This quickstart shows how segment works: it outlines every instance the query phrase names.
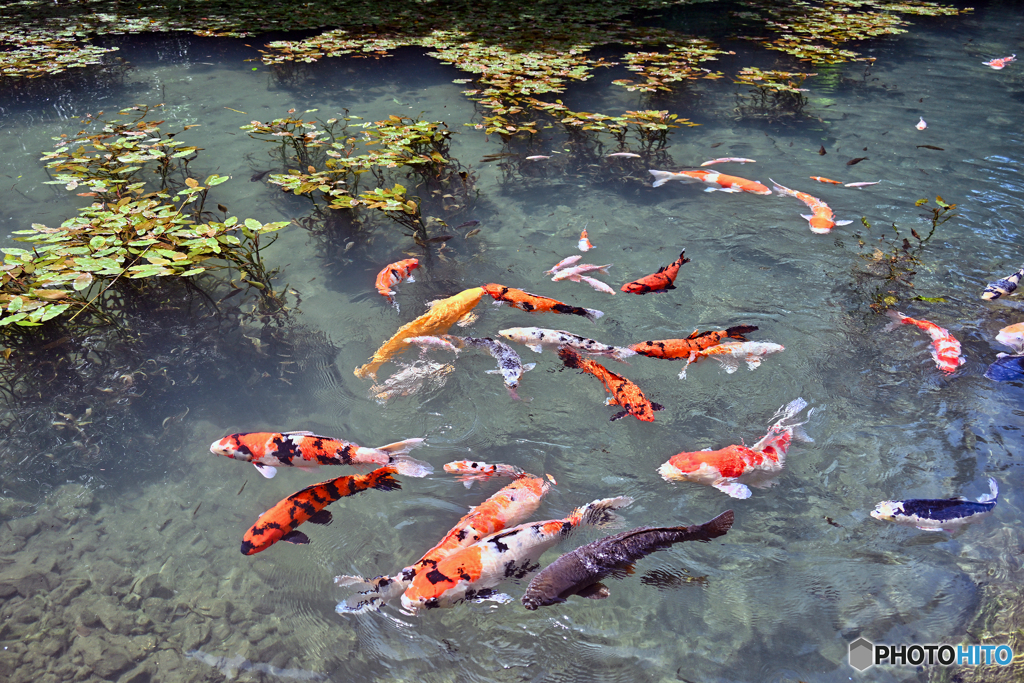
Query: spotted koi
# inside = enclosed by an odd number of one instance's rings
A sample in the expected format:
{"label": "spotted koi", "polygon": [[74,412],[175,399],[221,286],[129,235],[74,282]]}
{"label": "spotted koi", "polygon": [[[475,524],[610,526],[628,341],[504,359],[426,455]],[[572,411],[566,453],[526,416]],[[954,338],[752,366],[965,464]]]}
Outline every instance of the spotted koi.
{"label": "spotted koi", "polygon": [[783,351],[785,347],[779,344],[767,341],[736,341],[734,342],[725,342],[700,350],[693,351],[678,376],[680,380],[685,378],[689,364],[705,358],[714,358],[720,363],[727,374],[733,374],[739,367],[739,361],[744,360],[751,371],[757,369],[767,355]]}
{"label": "spotted koi", "polygon": [[611,395],[606,401],[606,405],[618,405],[624,409],[610,418],[613,422],[629,414],[642,421],[654,421],[654,412],[663,410],[664,406],[648,400],[638,386],[626,378],[609,370],[602,365],[591,360],[582,358],[573,350],[565,345],[558,349],[559,356],[567,367],[579,369],[598,378]]}
{"label": "spotted koi", "polygon": [[640,295],[648,293],[658,293],[665,292],[670,289],[675,289],[674,283],[680,267],[691,260],[685,256],[684,248],[677,260],[667,266],[663,266],[657,272],[621,286],[621,291]]}
{"label": "spotted koi", "polygon": [[982,300],[994,300],[1011,294],[1015,291],[1024,275],[1024,268],[1021,269],[1005,278],[1001,278],[988,284],[985,288],[981,296]]}
{"label": "spotted koi", "polygon": [[668,359],[688,359],[692,353],[720,344],[724,339],[729,338],[746,341],[745,334],[758,330],[758,326],[746,325],[732,326],[725,330],[701,332],[695,331],[685,339],[654,340],[639,342],[628,347],[636,353],[655,358]]}
{"label": "spotted koi", "polygon": [[523,311],[530,313],[549,312],[553,313],[578,315],[594,321],[603,316],[603,312],[596,310],[568,305],[557,300],[532,294],[519,289],[507,287],[499,284],[492,283],[483,285],[482,290],[491,296],[497,304],[506,304]]}
{"label": "spotted koi", "polygon": [[393,297],[397,293],[390,288],[404,280],[411,283],[415,281],[412,275],[412,271],[419,267],[419,261],[415,258],[409,258],[388,265],[378,273],[376,280],[375,286],[379,293],[387,298],[389,302],[394,303]]}

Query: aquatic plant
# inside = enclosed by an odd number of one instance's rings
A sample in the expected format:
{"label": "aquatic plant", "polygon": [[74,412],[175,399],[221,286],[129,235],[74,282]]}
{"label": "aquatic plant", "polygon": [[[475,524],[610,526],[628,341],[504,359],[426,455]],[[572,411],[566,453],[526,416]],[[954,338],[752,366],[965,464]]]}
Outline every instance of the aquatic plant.
{"label": "aquatic plant", "polygon": [[738,95],[737,112],[742,116],[753,116],[773,118],[783,115],[800,116],[808,101],[804,94],[808,89],[800,87],[807,78],[818,74],[812,73],[791,72],[778,70],[762,70],[756,67],[747,67],[740,70],[734,79],[734,83],[752,86],[747,96]]}
{"label": "aquatic plant", "polygon": [[723,73],[699,67],[703,62],[717,59],[716,54],[725,54],[711,42],[705,39],[691,38],[685,44],[679,45],[671,43],[666,45],[667,52],[635,52],[625,54],[621,59],[627,64],[626,68],[641,75],[645,80],[639,83],[630,79],[618,79],[611,81],[629,90],[649,92],[671,90],[670,84],[699,78],[714,79],[723,77]]}

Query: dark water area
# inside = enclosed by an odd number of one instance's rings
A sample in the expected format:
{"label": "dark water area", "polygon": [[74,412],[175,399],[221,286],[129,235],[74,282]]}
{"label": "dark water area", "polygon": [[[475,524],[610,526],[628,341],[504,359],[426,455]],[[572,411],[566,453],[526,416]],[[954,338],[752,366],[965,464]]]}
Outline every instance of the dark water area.
{"label": "dark water area", "polygon": [[[65,368],[44,352],[18,361],[36,390],[4,408],[0,463],[0,679],[15,681],[552,681],[976,681],[970,667],[877,666],[859,674],[847,664],[848,644],[861,635],[877,643],[1007,642],[978,615],[1020,581],[1022,381],[992,382],[983,373],[1005,348],[994,340],[1000,328],[1024,320],[1017,296],[982,302],[983,287],[1023,265],[1024,61],[996,72],[980,62],[1023,51],[1021,13],[1013,4],[990,4],[961,18],[916,18],[910,32],[859,45],[875,61],[823,66],[808,80],[804,116],[744,116],[749,89],[728,79],[691,81],[648,101],[611,83],[631,73],[615,66],[557,96],[576,112],[664,109],[701,125],[674,129],[655,169],[684,170],[720,156],[757,160],[708,168],[811,193],[852,224],[813,234],[795,197],[704,192],[702,184],[650,186],[649,168],[636,159],[607,159],[615,144],[605,137],[591,167],[570,165],[566,139],[553,129],[511,147],[517,157],[508,164],[482,161],[503,150],[500,138],[476,128],[482,114],[452,80],[471,76],[408,47],[383,58],[340,57],[270,69],[257,60],[267,38],[219,39],[166,35],[106,38],[124,63],[0,87],[0,247],[17,246],[9,234],[36,222],[56,227],[87,201],[51,180],[39,158],[87,114],[108,119],[128,105],[162,103],[163,128],[202,148],[189,173],[230,175],[215,196],[232,214],[272,221],[301,220],[310,204],[252,175],[282,169],[277,146],[250,138],[240,126],[315,109],[308,117],[357,116],[372,122],[394,115],[441,121],[457,132],[450,152],[477,176],[475,201],[450,224],[479,219],[479,235],[453,229],[454,238],[427,254],[395,225],[341,226],[326,239],[290,224],[264,256],[294,292],[291,329],[245,325],[238,314],[220,316],[197,294],[168,285],[167,298],[197,297],[186,315],[140,303],[110,365],[103,346],[66,356],[85,380],[73,392],[46,389]],[[519,601],[529,579],[503,582],[497,589],[510,597],[409,614],[396,603],[365,614],[336,613],[335,605],[350,595],[333,577],[390,575],[415,561],[466,513],[507,482],[492,479],[466,488],[440,466],[461,458],[508,463],[558,481],[531,520],[557,519],[597,497],[632,496],[623,526],[698,524],[732,508],[737,521],[727,536],[708,544],[686,543],[639,561],[634,574],[607,581],[611,596],[525,611]],[[513,402],[487,354],[429,355],[454,367],[445,384],[380,404],[353,370],[429,302],[492,281],[606,313],[600,320],[527,313],[481,300],[476,323],[451,333],[484,337],[514,325],[562,329],[617,346],[738,325],[758,325],[750,339],[784,345],[754,370],[702,360],[677,379],[682,363],[634,357],[629,366],[598,358],[666,407],[651,423],[617,419],[598,380],[565,368],[553,353],[510,344],[536,368],[524,375]],[[263,511],[300,488],[350,470],[280,471],[268,480],[247,464],[210,454],[210,443],[235,432],[308,430],[370,447],[425,436],[415,456],[436,468],[427,478],[400,477],[401,491],[370,491],[334,503],[331,526],[303,525],[310,545],[279,544],[251,557],[238,553],[241,537]],[[757,442],[779,408],[801,396],[815,409],[805,429],[814,442],[794,442],[776,485],[736,500],[707,485],[665,481],[656,470],[675,453]],[[958,209],[927,243],[900,311],[947,328],[961,342],[966,363],[948,377],[935,367],[926,335],[908,326],[885,333],[887,318],[870,310],[880,279],[870,277],[873,248],[889,253],[895,232],[927,234],[937,194]],[[1000,500],[991,516],[953,535],[882,522],[868,516],[880,500],[981,496],[996,479]],[[686,9],[651,21],[723,40],[715,70],[793,68],[789,58],[734,39],[723,12]],[[584,227],[595,247],[581,262],[609,263],[614,297],[573,281],[552,282],[542,272],[572,253]],[[671,262],[684,247],[688,258],[670,292],[634,297],[618,287]],[[372,287],[382,266],[412,256],[422,259],[415,282],[398,284],[395,310]],[[582,529],[542,556],[541,564],[614,530]],[[879,184],[859,188],[817,183],[810,176]],[[622,52],[605,46],[594,53],[610,59]]]}

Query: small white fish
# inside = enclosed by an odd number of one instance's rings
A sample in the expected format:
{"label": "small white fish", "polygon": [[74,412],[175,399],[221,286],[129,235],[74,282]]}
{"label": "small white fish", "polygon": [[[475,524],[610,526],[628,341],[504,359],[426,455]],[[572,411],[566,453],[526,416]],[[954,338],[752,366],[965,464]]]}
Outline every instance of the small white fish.
{"label": "small white fish", "polygon": [[927,128],[927,124],[923,118],[920,118],[920,119],[917,125],[916,123],[916,128],[919,130],[923,130]]}
{"label": "small white fish", "polygon": [[573,255],[563,259],[549,270],[544,272],[544,274],[553,274],[574,264],[584,257],[581,255]]}
{"label": "small white fish", "polygon": [[589,285],[595,290],[613,295],[615,295],[615,290],[605,283],[594,278],[584,275],[578,275],[569,279],[576,282],[583,282]]}
{"label": "small white fish", "polygon": [[449,351],[458,355],[460,349],[452,344],[451,342],[436,336],[418,336],[405,339],[408,344],[413,344],[420,347],[422,356],[427,350],[434,349]]}
{"label": "small white fish", "polygon": [[567,279],[573,280],[577,277],[586,273],[596,271],[602,274],[608,274],[607,268],[611,267],[612,263],[599,266],[592,264],[583,264],[560,270],[552,276],[551,281],[559,281]]}
{"label": "small white fish", "polygon": [[852,188],[868,186],[880,183],[882,181],[874,181],[872,182],[858,182],[848,183],[843,186],[846,187],[854,187]]}
{"label": "small white fish", "polygon": [[754,159],[728,157],[726,158],[719,158],[707,161],[701,164],[702,167],[720,163],[732,162],[744,164],[745,163],[757,163]]}
{"label": "small white fish", "polygon": [[617,152],[606,155],[607,158],[640,158],[639,154],[628,152]]}
{"label": "small white fish", "polygon": [[528,156],[524,158],[527,160],[544,160],[552,158],[550,157],[552,156],[542,155],[531,155],[533,156]]}
{"label": "small white fish", "polygon": [[759,367],[766,355],[784,350],[784,346],[768,341],[738,341],[736,342],[726,342],[692,353],[679,374],[679,379],[684,379],[688,365],[702,358],[712,357],[718,360],[727,374],[734,373],[739,367],[740,360],[744,360],[751,371]]}
{"label": "small white fish", "polygon": [[556,348],[562,346],[567,346],[579,352],[588,354],[605,356],[620,361],[637,353],[631,349],[608,345],[564,331],[533,327],[521,327],[499,330],[498,334],[517,343],[521,343],[540,354],[545,346]]}

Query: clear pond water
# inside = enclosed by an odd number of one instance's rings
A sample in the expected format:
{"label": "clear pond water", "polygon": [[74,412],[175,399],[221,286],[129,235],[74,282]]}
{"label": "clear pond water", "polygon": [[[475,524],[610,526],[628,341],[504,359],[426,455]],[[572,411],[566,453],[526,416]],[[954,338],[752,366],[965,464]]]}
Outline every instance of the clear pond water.
{"label": "clear pond water", "polygon": [[[1019,571],[1021,382],[993,383],[982,375],[1000,350],[994,333],[1024,318],[1015,297],[988,304],[978,297],[985,284],[1022,267],[1024,65],[991,70],[980,62],[1023,50],[1020,12],[1007,5],[948,20],[917,19],[911,33],[863,45],[875,62],[824,67],[809,82],[807,116],[770,121],[736,115],[737,98],[748,92],[728,79],[694,82],[656,105],[702,125],[672,132],[667,168],[687,168],[716,157],[749,157],[757,163],[716,169],[813,193],[851,224],[824,236],[811,233],[795,198],[702,192],[702,186],[617,181],[647,171],[633,162],[609,161],[588,180],[559,171],[557,139],[510,178],[482,156],[501,151],[500,141],[464,124],[480,117],[453,79],[467,76],[408,47],[385,59],[331,58],[279,79],[256,61],[258,41],[171,36],[123,39],[118,54],[133,66],[120,80],[69,91],[40,87],[0,104],[0,171],[4,234],[36,222],[56,226],[86,201],[49,180],[38,157],[85,114],[162,101],[167,127],[201,124],[182,136],[204,149],[193,170],[233,176],[217,197],[234,214],[270,221],[302,217],[309,205],[249,176],[274,164],[266,144],[249,138],[239,126],[310,109],[377,120],[393,114],[444,121],[458,133],[451,153],[478,174],[479,199],[462,218],[480,220],[478,235],[463,231],[428,258],[393,226],[352,235],[353,249],[331,259],[295,224],[266,255],[302,300],[296,317],[339,349],[302,365],[290,382],[224,383],[205,377],[182,405],[147,404],[149,426],[112,466],[95,471],[39,453],[4,453],[7,518],[1,528],[0,676],[12,680],[156,680],[509,681],[926,681],[927,670],[878,667],[858,676],[846,663],[848,642],[859,636],[890,643],[973,642],[967,632],[989,585],[1007,581]],[[724,539],[707,545],[684,544],[641,560],[634,575],[610,582],[611,596],[527,612],[518,602],[526,583],[501,586],[515,601],[471,603],[411,616],[390,605],[377,613],[339,615],[333,607],[349,593],[332,584],[335,574],[385,575],[413,562],[502,481],[469,487],[440,472],[443,462],[466,457],[513,464],[558,480],[534,519],[556,518],[594,498],[628,494],[637,501],[623,512],[629,526],[699,523],[731,507],[737,523]],[[461,333],[484,337],[510,326],[549,326],[620,345],[742,324],[759,326],[751,338],[785,345],[759,368],[727,374],[711,360],[693,366],[680,382],[677,364],[638,357],[619,370],[665,407],[652,423],[615,420],[595,379],[563,369],[554,354],[518,348],[526,362],[537,362],[512,401],[485,354],[462,353],[446,385],[378,405],[352,371],[429,301],[493,281],[606,312],[595,324],[572,316],[536,316],[481,301],[478,321]],[[439,471],[426,479],[403,478],[401,492],[368,492],[334,504],[332,526],[304,526],[310,545],[279,544],[253,557],[239,555],[240,537],[262,511],[303,486],[343,473],[282,471],[270,481],[245,464],[210,455],[209,443],[231,432],[306,429],[372,446],[423,435],[429,444],[415,453]],[[906,302],[904,312],[942,324],[961,341],[967,363],[949,378],[935,369],[925,336],[909,328],[885,334],[885,318],[868,309],[874,286],[855,283],[873,243],[895,222],[904,232],[930,230],[927,212],[914,201],[939,195],[958,206],[957,217],[937,228],[914,278],[916,294],[943,302]],[[777,485],[737,501],[710,487],[664,482],[655,469],[673,454],[759,440],[775,410],[800,395],[818,409],[806,428],[814,443],[795,443]],[[992,517],[954,536],[883,524],[867,515],[881,499],[982,495],[989,475],[999,482],[1001,498]],[[550,282],[542,272],[572,253],[584,226],[595,246],[585,261],[614,264],[606,281],[617,287],[672,261],[683,247],[690,259],[667,295],[606,295],[577,282]],[[613,112],[640,108],[639,96],[610,84],[626,72],[609,69],[561,96],[575,110]],[[414,282],[399,285],[396,312],[371,287],[378,269],[411,253],[423,259]],[[733,42],[714,67],[728,74],[747,64],[769,68],[780,58],[749,43]],[[190,437],[167,444],[157,426],[180,418]],[[544,562],[602,533],[585,529],[544,556]],[[859,189],[814,183],[813,176],[881,183]]]}

